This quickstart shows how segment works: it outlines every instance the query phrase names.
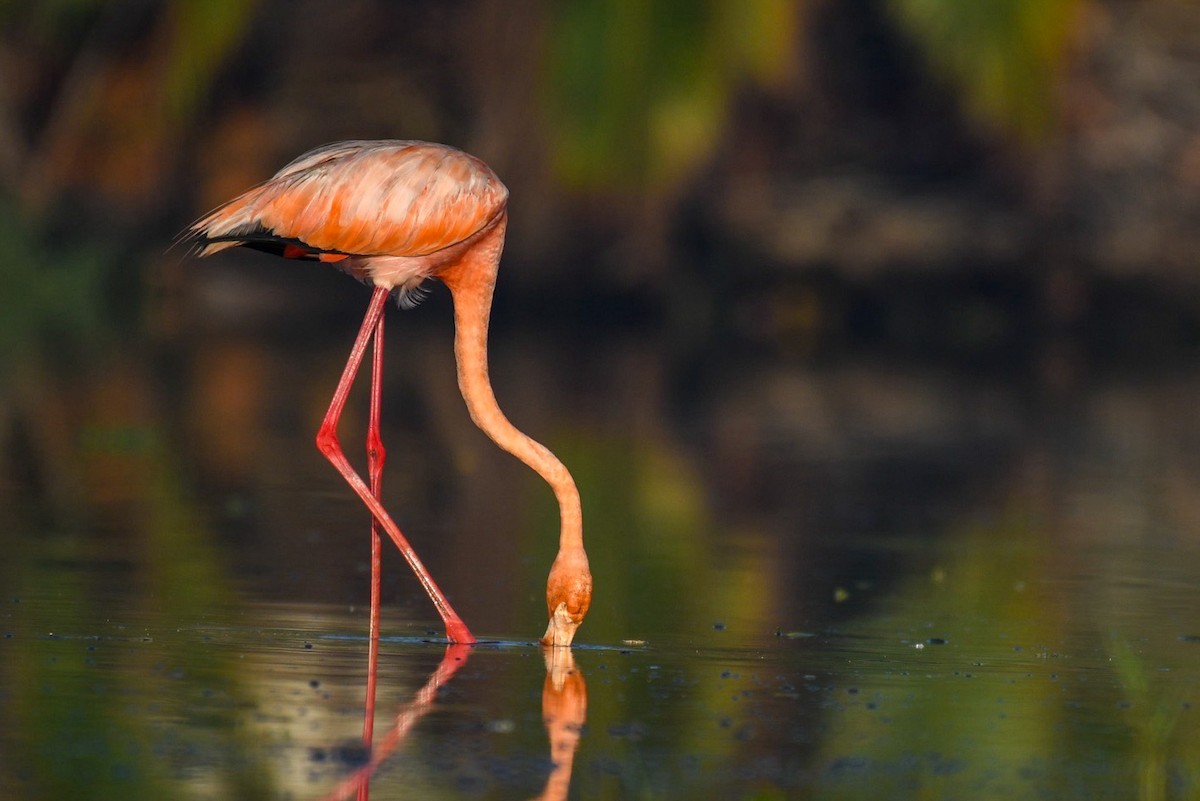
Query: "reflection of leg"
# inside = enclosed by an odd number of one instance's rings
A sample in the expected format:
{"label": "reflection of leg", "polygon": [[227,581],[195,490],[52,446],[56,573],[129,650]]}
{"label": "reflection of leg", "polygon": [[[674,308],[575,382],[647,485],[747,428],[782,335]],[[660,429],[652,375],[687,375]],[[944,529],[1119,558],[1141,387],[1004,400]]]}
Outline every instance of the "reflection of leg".
{"label": "reflection of leg", "polygon": [[371,752],[369,762],[343,781],[322,799],[322,801],[341,801],[356,792],[359,799],[365,799],[371,777],[381,764],[404,740],[413,727],[432,707],[436,700],[438,689],[450,680],[457,670],[465,664],[471,652],[471,647],[460,644],[450,644],[438,666],[430,676],[423,687],[415,693],[411,701],[403,706],[397,714],[393,727]]}
{"label": "reflection of leg", "polygon": [[445,624],[447,637],[451,642],[470,643],[475,641],[469,630],[454,610],[395,523],[386,512],[377,498],[349,464],[337,438],[336,430],[354,378],[361,363],[369,340],[381,322],[384,306],[389,294],[387,289],[377,286],[328,411],[316,436],[317,446],[371,511],[374,518],[400,550],[436,607]]}
{"label": "reflection of leg", "polygon": [[[381,541],[378,523],[372,516],[371,527],[371,554],[370,567],[371,573],[369,629],[368,671],[364,717],[363,742],[369,755],[372,745],[374,726],[381,606]],[[381,388],[385,317],[381,315],[375,329],[372,366],[370,408],[367,437],[368,474],[372,496],[381,500],[382,476],[386,455],[380,435]],[[369,785],[365,783],[358,789],[358,801],[368,801]]]}

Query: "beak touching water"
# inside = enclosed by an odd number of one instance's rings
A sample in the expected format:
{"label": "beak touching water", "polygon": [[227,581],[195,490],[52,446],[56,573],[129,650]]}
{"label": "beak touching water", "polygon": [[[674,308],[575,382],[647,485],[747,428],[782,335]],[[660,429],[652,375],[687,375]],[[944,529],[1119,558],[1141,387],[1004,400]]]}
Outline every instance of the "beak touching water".
{"label": "beak touching water", "polygon": [[582,616],[572,616],[567,608],[567,604],[564,602],[559,604],[551,614],[546,632],[540,642],[544,646],[555,646],[570,647],[576,631],[582,621]]}

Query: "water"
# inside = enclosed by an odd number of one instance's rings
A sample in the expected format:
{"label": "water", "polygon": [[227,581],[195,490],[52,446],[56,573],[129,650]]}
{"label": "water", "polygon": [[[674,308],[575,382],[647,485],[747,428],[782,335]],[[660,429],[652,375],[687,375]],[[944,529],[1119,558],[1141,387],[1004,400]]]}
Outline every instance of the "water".
{"label": "water", "polygon": [[[553,447],[580,482],[598,597],[574,649],[551,664],[533,643],[544,627],[543,581],[554,551],[555,509],[544,485],[473,430],[456,394],[444,304],[436,298],[410,315],[392,317],[387,353],[385,502],[483,644],[447,650],[434,613],[399,558],[387,551],[373,749],[361,744],[366,680],[367,519],[311,442],[353,333],[353,320],[284,316],[257,328],[197,312],[170,332],[94,337],[65,362],[32,352],[10,369],[3,407],[6,461],[0,492],[5,557],[0,572],[0,798],[351,798],[368,781],[372,798],[989,798],[1184,799],[1200,794],[1200,423],[1200,375],[1182,360],[1152,368],[1097,371],[1054,350],[1032,369],[973,370],[852,355],[819,362],[784,349],[716,347],[630,330],[546,334],[499,315],[492,366],[498,397],[514,421]],[[359,464],[366,398],[354,395],[341,434]]]}

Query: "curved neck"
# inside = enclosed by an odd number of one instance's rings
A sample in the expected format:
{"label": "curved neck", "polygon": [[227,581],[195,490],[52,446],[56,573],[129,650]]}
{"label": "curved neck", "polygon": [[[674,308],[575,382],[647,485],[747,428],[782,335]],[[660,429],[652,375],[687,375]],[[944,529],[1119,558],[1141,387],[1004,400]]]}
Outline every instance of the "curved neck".
{"label": "curved neck", "polygon": [[488,374],[487,359],[487,339],[491,305],[503,235],[502,222],[495,241],[484,240],[457,265],[440,276],[452,293],[455,319],[455,350],[459,387],[471,417],[475,424],[501,448],[515,456],[540,475],[551,487],[558,502],[560,513],[560,550],[583,549],[581,504],[577,488],[569,472],[550,450],[521,432],[510,423],[497,404]]}

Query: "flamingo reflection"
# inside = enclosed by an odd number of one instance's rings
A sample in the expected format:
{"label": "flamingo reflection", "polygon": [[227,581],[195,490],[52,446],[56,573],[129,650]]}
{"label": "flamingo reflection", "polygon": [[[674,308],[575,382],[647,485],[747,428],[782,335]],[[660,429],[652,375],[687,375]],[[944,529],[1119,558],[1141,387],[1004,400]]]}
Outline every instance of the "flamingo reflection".
{"label": "flamingo reflection", "polygon": [[449,644],[443,658],[424,685],[414,695],[412,699],[401,707],[389,732],[379,743],[373,745],[371,726],[374,716],[377,663],[375,647],[377,640],[372,640],[372,657],[369,663],[368,688],[365,713],[367,723],[363,738],[370,754],[369,761],[345,779],[332,791],[323,797],[323,801],[341,801],[353,795],[360,801],[368,801],[369,779],[384,760],[404,741],[415,724],[432,709],[439,688],[448,682],[465,663],[471,652],[471,646],[460,644]]}
{"label": "flamingo reflection", "polygon": [[540,801],[559,801],[567,798],[574,758],[586,719],[587,691],[582,672],[576,667],[572,650],[560,648],[543,649],[547,673],[543,688],[542,702],[543,718],[550,743],[550,754],[553,766],[543,793],[536,798]]}
{"label": "flamingo reflection", "polygon": [[[549,741],[552,768],[542,793],[536,797],[537,801],[561,801],[567,798],[575,755],[586,718],[587,690],[583,675],[576,665],[572,651],[566,648],[543,648],[546,671],[542,697],[542,713]],[[358,801],[368,801],[370,779],[379,767],[405,740],[414,726],[433,706],[439,688],[448,682],[467,660],[473,648],[469,645],[450,644],[442,660],[421,689],[400,709],[388,734],[376,744],[372,743],[372,723],[374,719],[377,664],[376,640],[372,640],[372,650],[370,654],[363,740],[370,754],[369,761],[337,785],[320,801],[343,801],[353,796]]]}

